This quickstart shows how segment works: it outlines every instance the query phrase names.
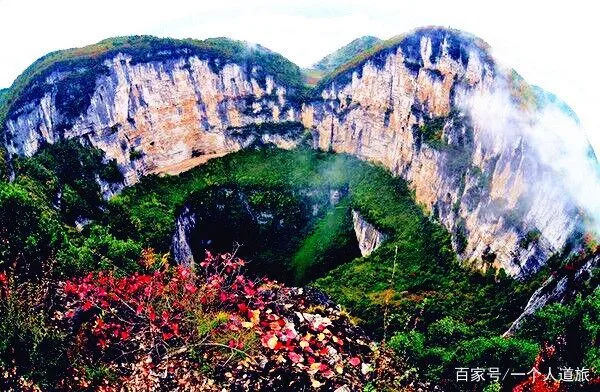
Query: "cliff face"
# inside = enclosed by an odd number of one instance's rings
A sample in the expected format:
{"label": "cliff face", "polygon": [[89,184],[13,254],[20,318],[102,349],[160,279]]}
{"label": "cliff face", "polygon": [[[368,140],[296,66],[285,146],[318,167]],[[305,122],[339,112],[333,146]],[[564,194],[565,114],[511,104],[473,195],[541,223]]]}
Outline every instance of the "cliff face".
{"label": "cliff face", "polygon": [[555,302],[564,303],[572,299],[578,294],[585,290],[585,283],[588,282],[593,270],[600,265],[600,256],[596,255],[585,259],[579,259],[563,268],[547,279],[534,293],[530,298],[523,311],[504,334],[504,336],[511,336],[519,329],[528,316],[532,315],[538,310],[547,305]]}
{"label": "cliff face", "polygon": [[381,232],[373,225],[366,220],[364,218],[358,211],[352,209],[352,215],[354,228],[361,253],[363,257],[370,255],[375,249],[377,249],[386,238],[386,235]]}
{"label": "cliff face", "polygon": [[[246,146],[250,141],[238,132],[241,127],[256,122],[293,120],[296,114],[286,100],[286,87],[277,84],[270,75],[263,79],[257,76],[256,67],[246,67],[231,63],[216,70],[210,63],[195,56],[143,63],[131,63],[131,56],[120,54],[104,62],[107,71],[96,79],[89,106],[73,120],[72,125],[65,126],[64,115],[58,110],[57,93],[49,88],[39,100],[29,102],[7,121],[5,127],[8,152],[32,156],[43,143],[52,143],[62,138],[80,138],[88,140],[92,145],[105,151],[107,158],[115,158],[125,176],[127,185],[135,182],[145,174],[178,164],[197,156],[232,152]],[[294,141],[274,137],[276,144],[286,147],[294,146]],[[61,79],[61,72],[57,71],[47,77],[50,82]]]}
{"label": "cliff face", "polygon": [[[301,104],[296,95],[290,100],[290,91],[298,89],[297,84],[286,82],[288,62],[276,57],[267,69],[259,62],[264,53],[250,61],[230,61],[214,55],[207,57],[184,48],[166,56],[158,50],[153,58],[143,54],[116,51],[102,59],[102,71],[90,81],[89,103],[66,119],[64,99],[72,99],[79,92],[64,94],[58,86],[70,83],[74,67],[58,67],[28,91],[31,96],[9,111],[3,126],[6,149],[12,154],[31,155],[44,143],[52,143],[62,138],[80,138],[105,151],[107,157],[116,159],[128,185],[137,182],[142,175],[159,172],[177,173],[214,156],[219,156],[261,141],[290,149],[302,141],[302,129],[294,128],[298,121],[312,132],[315,146],[325,150],[349,153],[384,165],[410,183],[419,202],[453,233],[454,246],[463,259],[477,268],[501,267],[515,277],[536,271],[552,253],[562,249],[583,222],[578,207],[556,177],[556,171],[540,155],[530,128],[536,121],[535,93],[519,77],[495,64],[486,45],[476,38],[449,29],[427,28],[382,44],[370,57],[358,58],[326,77],[315,89],[315,95]],[[290,123],[284,132],[266,127],[252,129],[248,124]]]}
{"label": "cliff face", "polygon": [[194,260],[190,239],[191,233],[194,229],[196,224],[196,215],[190,210],[188,206],[184,206],[183,211],[177,217],[175,229],[172,239],[172,251],[174,260],[179,264],[181,264],[189,266],[193,264]]}
{"label": "cliff face", "polygon": [[[545,262],[550,254],[562,248],[579,223],[581,218],[559,183],[552,181],[554,172],[538,158],[533,141],[525,131],[509,133],[478,117],[477,104],[504,94],[517,118],[533,119],[535,110],[523,98],[524,84],[494,63],[484,44],[474,38],[444,29],[424,29],[416,32],[323,83],[319,95],[303,107],[301,117],[305,126],[316,131],[320,149],[348,153],[383,164],[395,174],[407,179],[414,189],[417,201],[421,203],[453,233],[454,245],[463,258],[480,268],[503,267],[510,275],[519,275],[534,271]],[[483,108],[493,121],[502,121],[507,113],[496,111],[491,103]],[[522,124],[515,122],[511,128],[518,129]]]}

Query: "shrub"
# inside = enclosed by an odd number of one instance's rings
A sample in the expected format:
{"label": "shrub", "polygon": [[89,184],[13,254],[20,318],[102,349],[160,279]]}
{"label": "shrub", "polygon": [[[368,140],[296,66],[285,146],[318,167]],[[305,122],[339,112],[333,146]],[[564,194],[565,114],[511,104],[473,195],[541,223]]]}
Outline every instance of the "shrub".
{"label": "shrub", "polygon": [[428,328],[429,343],[433,345],[445,347],[455,344],[457,342],[473,335],[473,331],[472,327],[468,326],[463,322],[455,319],[449,316],[447,316],[439,320],[430,324]]}
{"label": "shrub", "polygon": [[81,274],[92,271],[111,270],[116,270],[121,274],[134,272],[138,269],[138,260],[143,248],[140,244],[132,240],[121,240],[116,238],[108,232],[108,228],[92,224],[92,227],[86,228],[87,234],[84,236],[80,236],[69,238],[59,251],[56,257],[58,263],[56,272],[65,276],[72,276]]}
{"label": "shrub", "polygon": [[4,271],[10,268],[15,268],[21,275],[36,275],[42,272],[42,263],[50,257],[59,245],[62,235],[62,229],[54,211],[47,206],[45,201],[37,195],[27,191],[24,187],[14,184],[0,183],[0,271]]}
{"label": "shrub", "polygon": [[134,161],[142,158],[144,154],[141,150],[137,150],[133,149],[131,151],[130,149],[129,157],[130,161]]}
{"label": "shrub", "polygon": [[528,248],[530,244],[537,242],[541,237],[542,233],[537,229],[533,229],[533,230],[528,231],[523,238],[519,241],[519,245],[523,248]]}
{"label": "shrub", "polygon": [[558,303],[554,303],[543,307],[525,321],[520,330],[520,335],[525,336],[534,337],[541,340],[550,342],[555,341],[559,337],[564,335],[568,326],[575,321],[578,314],[581,310],[578,306],[568,306]]}
{"label": "shrub", "polygon": [[490,384],[488,384],[485,388],[484,386],[483,392],[501,392],[502,388],[501,384],[498,383],[498,382],[494,382]]}
{"label": "shrub", "polygon": [[441,149],[447,146],[443,139],[443,131],[445,124],[448,119],[447,117],[438,117],[436,118],[426,119],[423,124],[417,127],[418,132],[422,137],[424,142],[428,144],[432,147],[437,149]]}
{"label": "shrub", "polygon": [[408,332],[399,332],[392,337],[388,343],[391,348],[399,354],[399,355],[417,360],[423,356],[425,338],[422,333],[415,331]]}
{"label": "shrub", "polygon": [[[317,293],[305,293],[300,289],[290,289],[267,280],[253,281],[239,273],[244,261],[229,255],[214,256],[208,253],[195,272],[185,267],[161,267],[152,272],[138,273],[123,277],[101,272],[65,282],[61,291],[64,328],[73,331],[72,344],[68,352],[72,368],[64,381],[70,386],[91,388],[105,383],[100,375],[118,375],[120,384],[133,388],[173,388],[178,385],[201,386],[212,373],[220,383],[234,389],[251,385],[260,390],[287,388],[301,390],[310,385],[327,389],[342,383],[359,388],[371,378],[368,363],[375,349],[366,344],[365,338],[338,312],[315,306],[311,298]],[[151,381],[145,375],[151,370],[160,375]],[[200,361],[206,364],[208,373],[203,375]]]}
{"label": "shrub", "polygon": [[26,380],[35,380],[39,386],[47,390],[52,388],[59,379],[64,376],[68,368],[67,355],[66,351],[67,345],[66,333],[52,326],[47,313],[44,308],[47,292],[36,285],[25,283],[16,285],[13,280],[11,286],[6,283],[6,288],[3,295],[0,280],[0,386],[9,390],[24,390]]}
{"label": "shrub", "polygon": [[572,366],[578,364],[594,370],[595,374],[600,374],[600,358],[597,344],[600,339],[600,289],[596,288],[586,297],[579,295],[572,300],[564,303],[555,303],[546,305],[525,319],[517,333],[518,338],[531,339],[550,344],[556,344],[559,348],[557,361],[565,366]]}
{"label": "shrub", "polygon": [[539,345],[531,341],[513,338],[495,337],[481,337],[462,342],[458,347],[456,353],[456,361],[457,367],[498,367],[518,369],[526,369],[530,367],[539,351]]}

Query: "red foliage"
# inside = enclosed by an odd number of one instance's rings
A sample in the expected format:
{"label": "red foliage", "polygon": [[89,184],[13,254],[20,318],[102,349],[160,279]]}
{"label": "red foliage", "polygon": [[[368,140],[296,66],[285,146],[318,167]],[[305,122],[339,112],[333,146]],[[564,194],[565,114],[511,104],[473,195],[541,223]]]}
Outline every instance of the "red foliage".
{"label": "red foliage", "polygon": [[[75,332],[76,345],[71,352],[72,358],[81,358],[73,371],[81,386],[89,386],[81,369],[92,364],[102,363],[121,376],[121,382],[145,379],[143,375],[179,360],[193,369],[198,362],[185,359],[192,350],[211,364],[228,370],[221,373],[225,383],[244,382],[244,388],[263,388],[269,378],[262,373],[270,372],[270,383],[279,380],[289,386],[309,385],[336,388],[344,385],[361,386],[369,376],[368,356],[373,356],[373,348],[362,338],[349,343],[350,336],[358,331],[344,316],[330,308],[328,316],[324,310],[316,313],[307,310],[311,305],[302,289],[288,288],[267,280],[252,281],[239,272],[245,262],[229,254],[217,256],[208,254],[197,271],[181,266],[163,269],[150,273],[119,277],[111,273],[90,274],[83,278],[65,282],[62,287],[67,300],[63,318]],[[202,319],[216,320],[226,314],[226,322],[213,324],[208,332],[198,327]],[[255,335],[258,345],[251,345]]]}
{"label": "red foliage", "polygon": [[513,388],[513,392],[560,392],[565,391],[565,386],[558,381],[550,379],[546,380],[548,375],[543,373],[541,370],[546,362],[555,355],[556,350],[554,346],[550,345],[545,345],[537,356],[532,367],[537,371],[535,377],[533,374],[528,378],[517,385]]}
{"label": "red foliage", "polygon": [[9,294],[9,282],[7,274],[4,272],[0,272],[0,299],[1,299],[8,296]]}

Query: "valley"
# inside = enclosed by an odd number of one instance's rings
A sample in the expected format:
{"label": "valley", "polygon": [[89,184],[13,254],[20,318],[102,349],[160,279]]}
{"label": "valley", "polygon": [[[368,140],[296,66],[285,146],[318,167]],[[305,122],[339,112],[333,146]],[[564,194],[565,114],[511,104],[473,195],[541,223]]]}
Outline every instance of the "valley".
{"label": "valley", "polygon": [[[482,39],[451,29],[430,26],[384,41],[365,36],[323,60],[309,87],[300,68],[271,50],[227,39],[179,40],[141,36],[112,38],[87,47],[50,53],[33,64],[0,97],[0,124],[3,138],[0,177],[0,388],[18,390],[32,384],[43,390],[113,390],[120,382],[131,388],[157,390],[312,390],[354,391],[430,390],[463,391],[467,386],[456,380],[456,368],[495,368],[529,370],[536,362],[544,367],[588,367],[596,383],[600,364],[598,266],[600,248],[594,229],[594,218],[558,167],[537,148],[544,110],[559,110],[569,124],[577,117],[561,100],[527,84],[517,73],[496,63]],[[557,390],[553,384],[530,385],[527,376],[503,381],[468,384],[469,391]],[[561,387],[592,391],[595,384],[582,381]],[[598,161],[590,155],[580,158],[593,169]],[[549,138],[555,129],[541,128]]]}

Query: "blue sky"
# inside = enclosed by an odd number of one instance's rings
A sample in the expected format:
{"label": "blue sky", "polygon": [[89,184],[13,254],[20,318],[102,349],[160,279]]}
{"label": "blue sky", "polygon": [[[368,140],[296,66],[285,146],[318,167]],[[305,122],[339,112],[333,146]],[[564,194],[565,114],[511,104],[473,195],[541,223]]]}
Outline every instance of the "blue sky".
{"label": "blue sky", "polygon": [[367,34],[387,38],[423,25],[441,25],[461,29],[479,36],[492,46],[496,57],[503,63],[514,68],[531,83],[539,85],[555,93],[570,104],[581,118],[584,128],[596,149],[600,152],[600,77],[596,71],[600,58],[595,40],[600,34],[600,28],[594,2],[582,0],[560,1],[513,0],[495,1],[362,1],[264,0],[242,1],[218,0],[211,1],[155,0],[105,0],[97,2],[64,0],[44,1],[18,0],[0,0],[0,86],[5,87],[34,60],[52,50],[86,45],[111,36],[134,34],[151,34],[161,36],[201,38],[223,36],[259,43],[281,53],[301,66],[306,66],[355,38]]}

